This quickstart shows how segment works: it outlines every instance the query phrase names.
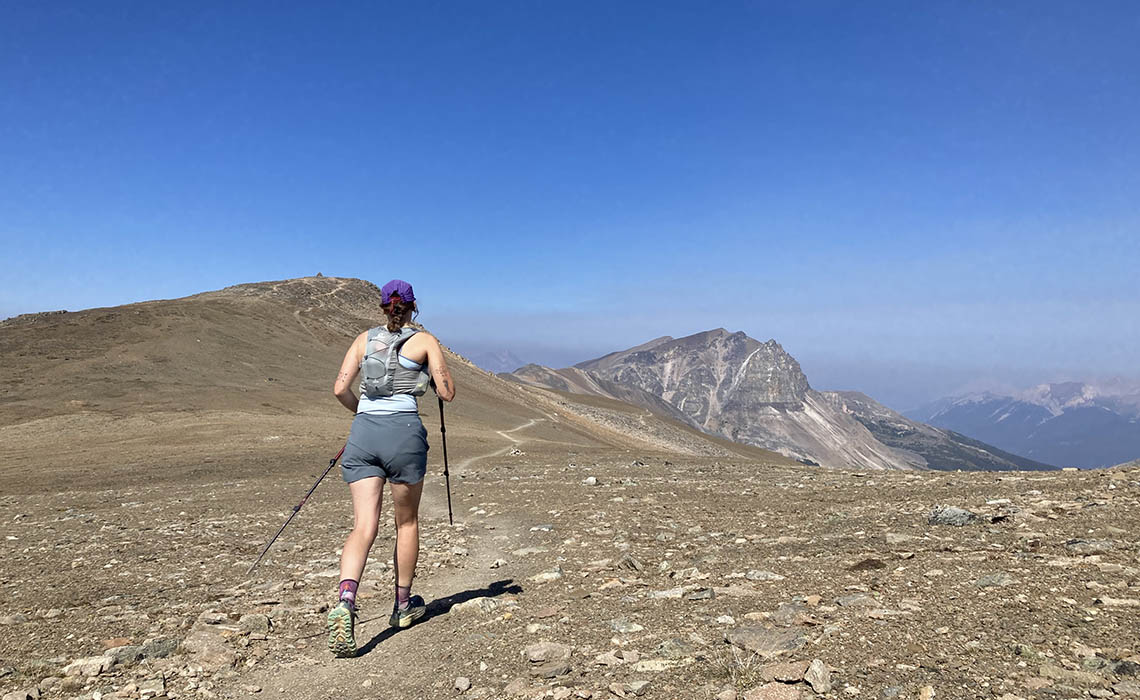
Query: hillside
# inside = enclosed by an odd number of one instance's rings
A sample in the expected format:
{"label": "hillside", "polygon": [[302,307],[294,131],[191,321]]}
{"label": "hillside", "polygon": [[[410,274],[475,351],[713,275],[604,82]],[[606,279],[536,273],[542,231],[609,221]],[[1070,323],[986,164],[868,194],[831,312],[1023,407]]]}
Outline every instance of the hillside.
{"label": "hillside", "polygon": [[823,392],[834,407],[851,415],[866,427],[878,439],[892,448],[920,455],[928,467],[938,469],[992,470],[1032,470],[1055,469],[1055,467],[1015,455],[960,434],[914,421],[858,392]]}
{"label": "hillside", "polygon": [[[80,443],[84,450],[130,443],[138,460],[154,459],[169,449],[203,440],[222,441],[240,452],[288,450],[280,438],[266,442],[266,432],[279,433],[288,425],[306,434],[344,432],[351,418],[331,395],[331,381],[353,335],[382,321],[378,287],[362,280],[315,277],[243,285],[183,298],[72,312],[24,315],[0,323],[0,434],[7,436],[5,451],[13,456],[44,455],[52,462],[61,448]],[[658,449],[719,453],[721,449],[691,430],[672,445],[666,435],[678,435],[673,427],[638,433],[641,422],[597,421],[598,408],[587,409],[594,419],[576,412],[574,403],[562,400],[559,417],[549,415],[553,401],[545,394],[495,377],[449,351],[449,361],[463,397],[448,410],[451,440],[483,442],[500,431],[534,419],[539,432],[560,440],[568,432],[584,445],[603,446],[642,444],[642,434]],[[439,415],[430,395],[419,402],[424,416]],[[609,411],[638,411],[622,405]]]}

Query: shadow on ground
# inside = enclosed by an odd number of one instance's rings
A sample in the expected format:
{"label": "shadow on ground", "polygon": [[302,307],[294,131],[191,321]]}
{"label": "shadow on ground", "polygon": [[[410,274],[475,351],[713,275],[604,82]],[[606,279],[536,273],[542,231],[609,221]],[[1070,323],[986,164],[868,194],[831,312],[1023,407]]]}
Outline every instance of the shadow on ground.
{"label": "shadow on ground", "polygon": [[[427,604],[427,611],[425,615],[416,625],[423,625],[435,617],[446,614],[456,605],[479,597],[495,597],[505,594],[522,594],[523,588],[511,579],[504,579],[490,584],[482,588],[465,590],[445,597],[436,599]],[[357,657],[364,656],[398,632],[400,628],[388,627],[371,639],[358,650]],[[363,622],[369,622],[387,618],[377,617]]]}

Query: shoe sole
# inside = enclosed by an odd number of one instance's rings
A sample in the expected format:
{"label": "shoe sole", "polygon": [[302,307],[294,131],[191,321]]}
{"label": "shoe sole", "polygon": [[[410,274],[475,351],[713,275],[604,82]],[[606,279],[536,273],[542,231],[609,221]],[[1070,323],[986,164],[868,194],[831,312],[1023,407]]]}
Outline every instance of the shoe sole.
{"label": "shoe sole", "polygon": [[391,627],[396,627],[401,629],[409,627],[426,614],[426,606],[421,606],[408,611],[404,614],[394,613],[390,618],[389,623]]}
{"label": "shoe sole", "polygon": [[339,658],[345,658],[354,657],[357,653],[353,630],[352,612],[343,608],[338,607],[331,611],[328,617],[328,648],[333,655]]}

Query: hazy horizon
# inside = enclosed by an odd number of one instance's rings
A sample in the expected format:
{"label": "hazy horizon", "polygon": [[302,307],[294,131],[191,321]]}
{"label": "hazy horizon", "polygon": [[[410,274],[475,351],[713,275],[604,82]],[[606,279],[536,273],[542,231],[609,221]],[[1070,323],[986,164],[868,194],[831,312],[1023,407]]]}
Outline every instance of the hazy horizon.
{"label": "hazy horizon", "polygon": [[316,274],[413,281],[427,323],[455,348],[518,348],[518,357],[560,367],[667,334],[677,337],[721,326],[785,345],[817,388],[858,389],[899,410],[986,382],[1022,386],[1063,378],[1136,377],[1140,367],[1140,127],[1140,42],[1134,41],[1140,10],[1134,3],[873,4],[820,1],[787,6],[752,3],[503,3],[475,6],[274,5],[272,12],[250,6],[37,4],[10,7],[0,35],[0,123],[5,167],[0,170],[0,316],[176,297],[245,282]]}

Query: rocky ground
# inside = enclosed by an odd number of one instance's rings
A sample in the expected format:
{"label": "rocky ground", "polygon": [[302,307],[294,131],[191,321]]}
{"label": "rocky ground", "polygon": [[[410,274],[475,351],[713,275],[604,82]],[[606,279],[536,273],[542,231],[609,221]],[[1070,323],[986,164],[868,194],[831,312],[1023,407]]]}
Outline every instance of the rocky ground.
{"label": "rocky ground", "polygon": [[335,661],[325,650],[324,617],[337,583],[337,552],[351,521],[346,489],[334,471],[251,577],[245,570],[329,457],[306,448],[289,463],[213,460],[200,464],[195,476],[70,489],[56,482],[18,487],[0,498],[3,533],[0,686],[5,698],[447,698],[1035,698],[1140,697],[1140,469],[1035,473],[845,472],[581,446],[531,438],[539,429],[533,422],[486,444],[482,454],[452,452],[456,526],[448,527],[442,478],[431,477],[424,510],[423,551],[415,590],[431,601],[427,620],[395,635],[385,624],[391,603],[390,534],[378,540],[363,583],[359,658]]}

